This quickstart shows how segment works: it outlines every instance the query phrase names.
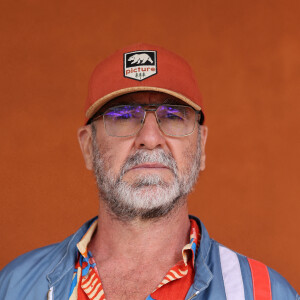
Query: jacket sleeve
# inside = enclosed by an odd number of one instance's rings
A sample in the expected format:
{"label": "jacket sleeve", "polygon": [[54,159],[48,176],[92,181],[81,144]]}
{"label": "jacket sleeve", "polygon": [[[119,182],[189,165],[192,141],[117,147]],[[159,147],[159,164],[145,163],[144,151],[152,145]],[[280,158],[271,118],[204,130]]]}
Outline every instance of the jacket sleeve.
{"label": "jacket sleeve", "polygon": [[272,269],[268,267],[269,274],[270,278],[272,295],[272,300],[280,300],[284,299],[289,300],[300,300],[299,296],[292,286],[290,285],[286,279],[277,272]]}

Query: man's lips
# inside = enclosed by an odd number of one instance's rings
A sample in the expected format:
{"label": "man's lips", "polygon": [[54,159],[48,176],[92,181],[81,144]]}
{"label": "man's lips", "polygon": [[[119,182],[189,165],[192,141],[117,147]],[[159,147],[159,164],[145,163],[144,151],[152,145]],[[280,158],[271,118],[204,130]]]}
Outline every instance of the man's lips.
{"label": "man's lips", "polygon": [[147,163],[143,164],[140,164],[135,166],[131,168],[131,170],[138,169],[169,169],[168,167],[162,164],[156,163]]}

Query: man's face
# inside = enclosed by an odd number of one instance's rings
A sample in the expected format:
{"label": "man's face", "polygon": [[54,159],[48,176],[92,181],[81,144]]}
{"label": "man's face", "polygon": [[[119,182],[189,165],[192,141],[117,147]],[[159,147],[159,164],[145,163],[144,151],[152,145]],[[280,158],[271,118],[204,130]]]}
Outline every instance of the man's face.
{"label": "man's face", "polygon": [[[119,218],[126,220],[137,218],[146,219],[158,217],[165,215],[175,207],[179,207],[186,199],[186,195],[190,192],[196,181],[201,167],[200,157],[204,147],[207,132],[196,124],[194,132],[190,136],[180,137],[167,136],[160,130],[153,112],[148,112],[143,127],[135,136],[127,137],[111,137],[106,132],[102,117],[91,125],[91,158],[87,164],[87,168],[93,168],[97,180],[100,196],[104,200],[109,211]],[[138,92],[122,96],[108,103],[104,109],[113,106],[131,103],[146,104],[158,104],[162,103],[175,104],[184,104],[179,100],[166,94],[157,92]]]}

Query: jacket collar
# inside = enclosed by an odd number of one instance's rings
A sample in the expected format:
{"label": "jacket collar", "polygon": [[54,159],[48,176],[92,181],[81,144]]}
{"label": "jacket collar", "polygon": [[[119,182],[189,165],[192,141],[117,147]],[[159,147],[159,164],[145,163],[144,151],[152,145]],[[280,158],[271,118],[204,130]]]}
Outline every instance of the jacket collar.
{"label": "jacket collar", "polygon": [[74,234],[58,245],[56,249],[57,253],[57,256],[59,260],[55,266],[50,271],[47,275],[47,279],[49,283],[49,287],[55,286],[64,276],[72,271],[72,275],[74,269],[75,263],[77,258],[78,250],[76,246],[88,229],[93,222],[97,217],[95,217],[87,222]]}
{"label": "jacket collar", "polygon": [[195,278],[194,283],[189,291],[188,295],[191,295],[197,292],[198,293],[208,287],[210,283],[213,278],[213,275],[207,263],[208,256],[211,249],[211,244],[212,242],[206,229],[202,222],[196,217],[190,215],[189,217],[196,221],[200,229],[201,235],[200,246],[197,255],[195,265]]}

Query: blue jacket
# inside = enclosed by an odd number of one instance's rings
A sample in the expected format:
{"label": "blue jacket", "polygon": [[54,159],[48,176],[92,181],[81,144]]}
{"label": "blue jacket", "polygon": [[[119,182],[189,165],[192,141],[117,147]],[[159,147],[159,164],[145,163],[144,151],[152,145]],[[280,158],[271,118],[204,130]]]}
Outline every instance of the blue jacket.
{"label": "blue jacket", "polygon": [[[74,268],[77,257],[77,250],[76,245],[81,239],[94,219],[92,219],[83,225],[77,232],[61,242],[29,252],[19,257],[6,266],[0,273],[0,300],[67,300],[69,295]],[[254,300],[251,268],[247,257],[239,254],[223,246],[214,240],[210,238],[203,224],[196,217],[190,217],[195,219],[200,227],[201,231],[201,236],[200,247],[197,255],[195,267],[195,279],[185,299],[202,300],[212,299],[221,300],[225,299],[230,300]],[[269,268],[265,267],[269,275],[269,281],[272,298],[274,300],[300,300],[300,297],[284,278],[275,271]]]}

